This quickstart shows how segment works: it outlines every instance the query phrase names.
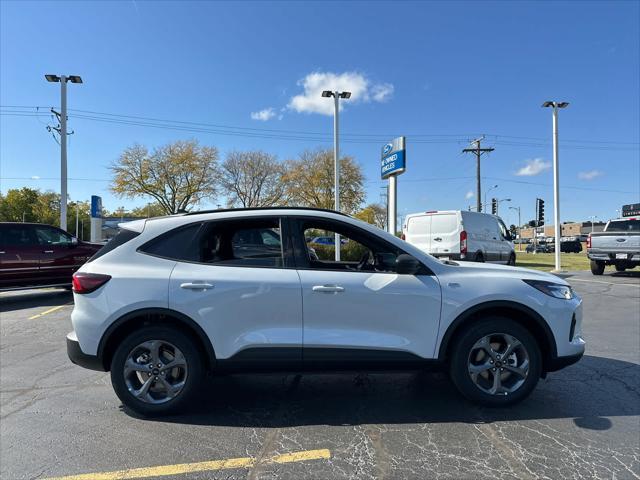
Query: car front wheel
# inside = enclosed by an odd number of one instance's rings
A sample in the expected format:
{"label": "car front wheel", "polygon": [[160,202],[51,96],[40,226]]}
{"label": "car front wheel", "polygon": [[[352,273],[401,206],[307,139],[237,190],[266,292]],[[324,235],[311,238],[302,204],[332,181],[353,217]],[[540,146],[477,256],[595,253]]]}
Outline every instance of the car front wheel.
{"label": "car front wheel", "polygon": [[453,382],[461,393],[470,400],[483,405],[496,407],[514,404],[526,398],[535,387],[541,375],[542,363],[539,346],[530,332],[514,321],[507,318],[493,317],[481,320],[474,324],[458,337],[453,346],[450,364],[450,374]]}
{"label": "car front wheel", "polygon": [[601,261],[590,260],[590,268],[593,275],[601,275],[604,273],[605,269],[605,263]]}
{"label": "car front wheel", "polygon": [[194,397],[203,375],[202,359],[196,346],[191,338],[177,329],[168,326],[145,327],[132,333],[122,341],[116,350],[111,363],[111,379],[114,390],[124,405],[139,414],[146,416],[164,415],[177,412],[185,407]]}

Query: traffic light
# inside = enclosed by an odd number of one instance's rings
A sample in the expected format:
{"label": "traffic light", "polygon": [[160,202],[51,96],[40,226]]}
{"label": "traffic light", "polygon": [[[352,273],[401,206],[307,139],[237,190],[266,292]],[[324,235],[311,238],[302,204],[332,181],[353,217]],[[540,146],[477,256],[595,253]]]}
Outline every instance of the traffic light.
{"label": "traffic light", "polygon": [[497,215],[498,207],[498,203],[496,198],[492,198],[491,204],[492,212],[493,215]]}
{"label": "traffic light", "polygon": [[537,216],[539,225],[544,225],[544,203],[545,203],[543,199],[537,199]]}

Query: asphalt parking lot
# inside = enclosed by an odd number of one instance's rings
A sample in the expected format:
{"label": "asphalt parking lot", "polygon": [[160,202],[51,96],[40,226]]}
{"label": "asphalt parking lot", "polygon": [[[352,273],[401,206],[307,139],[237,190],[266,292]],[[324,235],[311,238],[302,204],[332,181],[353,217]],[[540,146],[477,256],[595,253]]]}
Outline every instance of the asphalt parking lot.
{"label": "asphalt parking lot", "polygon": [[129,478],[232,479],[452,478],[459,479],[506,478],[640,478],[640,272],[608,273],[598,278],[584,271],[566,276],[584,300],[584,334],[589,346],[585,357],[577,364],[548,376],[525,402],[508,409],[481,409],[462,400],[444,375],[432,373],[313,375],[262,375],[218,377],[207,382],[201,404],[191,414],[155,420],[138,419],[123,409],[111,388],[109,374],[86,370],[72,365],[66,357],[65,336],[71,329],[72,294],[62,290],[25,291],[0,294],[0,477],[5,480],[62,477],[76,480]]}

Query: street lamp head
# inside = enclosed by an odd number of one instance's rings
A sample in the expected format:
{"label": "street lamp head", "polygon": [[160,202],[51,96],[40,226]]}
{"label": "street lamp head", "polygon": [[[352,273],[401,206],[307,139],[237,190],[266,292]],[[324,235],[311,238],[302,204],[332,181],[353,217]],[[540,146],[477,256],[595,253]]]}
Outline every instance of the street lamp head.
{"label": "street lamp head", "polygon": [[79,84],[83,83],[83,82],[80,76],[76,75],[71,75],[67,77],[70,82],[73,83],[77,83]]}
{"label": "street lamp head", "polygon": [[49,82],[58,82],[61,80],[59,76],[52,74],[45,74],[45,79]]}
{"label": "street lamp head", "polygon": [[340,97],[345,99],[349,99],[351,96],[351,92],[349,92],[345,91],[345,92],[340,93]]}
{"label": "street lamp head", "polygon": [[328,98],[333,96],[333,92],[328,90],[326,90],[322,92],[322,97]]}
{"label": "street lamp head", "polygon": [[557,104],[557,107],[560,108],[565,108],[570,104],[567,102],[561,102]]}
{"label": "street lamp head", "polygon": [[554,106],[554,102],[550,101],[545,101],[542,105],[542,107],[552,107]]}

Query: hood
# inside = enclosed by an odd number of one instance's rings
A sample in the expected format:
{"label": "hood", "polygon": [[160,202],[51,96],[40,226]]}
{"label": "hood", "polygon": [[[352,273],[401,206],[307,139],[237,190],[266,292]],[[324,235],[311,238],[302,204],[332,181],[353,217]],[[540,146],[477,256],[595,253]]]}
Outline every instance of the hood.
{"label": "hood", "polygon": [[467,270],[470,272],[478,273],[485,272],[495,274],[501,274],[507,277],[522,279],[534,279],[547,281],[563,285],[570,285],[562,278],[550,273],[526,268],[495,264],[471,262],[456,262],[459,266],[452,266],[462,271]]}

